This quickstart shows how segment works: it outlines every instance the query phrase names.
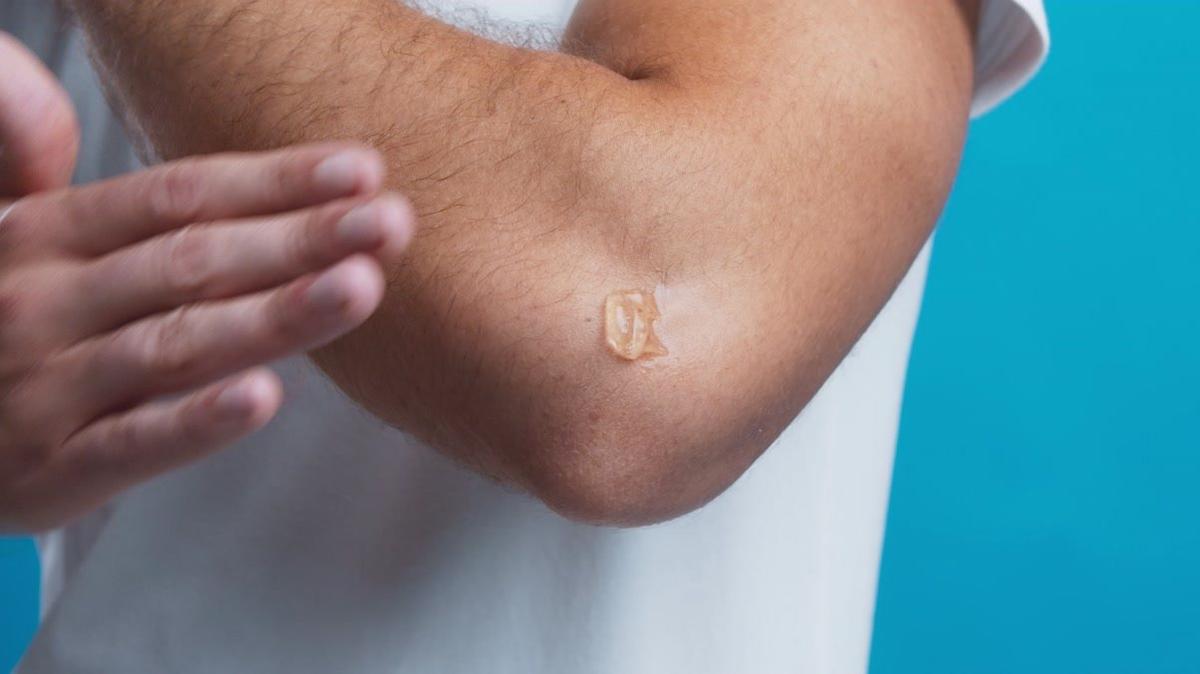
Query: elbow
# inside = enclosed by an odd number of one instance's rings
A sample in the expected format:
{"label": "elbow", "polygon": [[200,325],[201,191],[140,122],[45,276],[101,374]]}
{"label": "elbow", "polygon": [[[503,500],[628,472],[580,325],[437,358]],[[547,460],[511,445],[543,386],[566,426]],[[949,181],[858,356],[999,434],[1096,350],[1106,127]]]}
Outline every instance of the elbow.
{"label": "elbow", "polygon": [[634,438],[623,444],[561,447],[557,450],[565,456],[546,469],[538,471],[530,481],[534,494],[559,515],[577,522],[601,526],[636,527],[664,522],[696,510],[718,495],[723,488],[698,492],[691,484],[694,478],[663,457],[672,452],[665,447],[649,447]]}
{"label": "elbow", "polygon": [[526,475],[530,491],[558,514],[577,522],[614,527],[637,527],[665,522],[700,509],[729,488],[778,435],[759,428],[753,433],[712,432],[700,419],[688,418],[675,412],[668,416],[651,413],[637,417],[634,422],[603,425],[604,413],[573,421],[563,437],[550,440],[529,454],[543,458]]}
{"label": "elbow", "polygon": [[[674,519],[706,506],[734,484],[800,412],[816,390],[816,374],[804,359],[792,355],[793,348],[766,348],[771,335],[757,318],[715,324],[707,320],[711,312],[721,313],[721,305],[697,300],[684,286],[674,286],[660,328],[670,354],[650,362],[627,363],[597,351],[593,334],[580,339],[591,342],[574,357],[562,359],[560,374],[546,379],[560,385],[537,397],[539,413],[531,418],[506,415],[509,422],[518,421],[497,449],[509,457],[514,480],[556,512],[572,520],[591,524],[626,527],[644,526]],[[754,336],[764,348],[748,354],[739,347]],[[757,326],[751,335],[746,326]]]}

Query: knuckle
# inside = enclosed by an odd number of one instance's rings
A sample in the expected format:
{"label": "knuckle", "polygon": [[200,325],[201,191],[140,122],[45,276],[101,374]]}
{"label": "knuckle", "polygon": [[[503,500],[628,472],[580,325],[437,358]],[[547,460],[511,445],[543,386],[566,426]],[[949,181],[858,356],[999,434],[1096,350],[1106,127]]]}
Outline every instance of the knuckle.
{"label": "knuckle", "polygon": [[171,312],[147,327],[143,335],[136,339],[137,344],[135,348],[145,369],[169,381],[187,380],[196,376],[202,367],[202,361],[195,349],[189,327],[191,310],[187,307],[182,307]]}
{"label": "knuckle", "polygon": [[266,306],[258,332],[266,343],[279,347],[295,343],[301,336],[312,332],[312,313],[307,307],[303,293],[294,286],[288,286],[275,291]]}
{"label": "knuckle", "polygon": [[286,300],[280,296],[271,301],[253,329],[253,338],[259,349],[273,351],[283,351],[292,349],[311,329],[298,315],[295,302]]}
{"label": "knuckle", "polygon": [[201,395],[186,403],[185,407],[181,410],[175,430],[173,434],[176,442],[185,447],[197,447],[208,443],[212,434],[212,420],[214,416],[214,396],[208,395]]}
{"label": "knuckle", "polygon": [[164,241],[165,250],[160,259],[163,265],[162,276],[169,291],[189,298],[194,297],[205,296],[212,291],[214,283],[213,272],[213,255],[211,242],[192,226],[173,233],[166,237]]}
{"label": "knuckle", "polygon": [[291,228],[290,244],[291,260],[297,267],[310,268],[322,264],[331,247],[326,234],[329,230],[334,216],[332,209],[311,209],[299,219],[297,225]]}
{"label": "knuckle", "polygon": [[308,188],[310,172],[305,163],[301,161],[302,155],[294,150],[284,152],[266,173],[263,188],[272,203],[281,203],[300,194]]}
{"label": "knuckle", "polygon": [[200,167],[194,160],[184,160],[171,165],[162,170],[151,190],[150,203],[152,214],[156,219],[165,221],[186,222],[195,220],[201,211],[204,184]]}
{"label": "knuckle", "polygon": [[94,435],[89,441],[73,449],[70,456],[71,466],[75,471],[93,478],[106,472],[118,472],[125,469],[124,458],[136,454],[135,450],[141,441],[141,430],[129,415],[112,420],[103,431]]}

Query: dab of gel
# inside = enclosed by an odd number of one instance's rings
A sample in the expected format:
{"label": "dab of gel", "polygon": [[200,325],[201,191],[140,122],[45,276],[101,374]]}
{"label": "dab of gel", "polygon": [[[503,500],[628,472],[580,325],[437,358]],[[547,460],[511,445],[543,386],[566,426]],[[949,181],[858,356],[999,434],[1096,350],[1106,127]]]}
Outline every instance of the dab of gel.
{"label": "dab of gel", "polygon": [[607,298],[605,304],[605,339],[610,350],[618,357],[628,361],[664,356],[669,353],[655,334],[654,325],[660,316],[656,301],[653,293],[641,290],[621,290],[611,293]]}

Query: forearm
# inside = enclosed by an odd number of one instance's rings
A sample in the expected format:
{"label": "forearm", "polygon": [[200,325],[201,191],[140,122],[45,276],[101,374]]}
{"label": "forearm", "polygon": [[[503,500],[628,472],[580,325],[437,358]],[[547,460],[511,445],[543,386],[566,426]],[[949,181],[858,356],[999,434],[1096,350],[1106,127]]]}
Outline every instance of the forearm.
{"label": "forearm", "polygon": [[[278,145],[310,138],[355,137],[381,147],[391,166],[390,184],[411,196],[424,224],[407,260],[391,270],[393,289],[372,324],[317,357],[339,383],[376,413],[489,472],[529,487],[563,509],[607,511],[586,501],[670,491],[654,518],[697,505],[739,475],[816,391],[891,292],[932,226],[953,176],[970,91],[968,23],[947,3],[882,2],[866,13],[825,1],[804,12],[772,1],[689,12],[687,3],[662,3],[661,11],[635,12],[636,2],[586,2],[584,13],[628,15],[629,21],[577,17],[570,49],[589,57],[515,49],[465,34],[388,0],[175,0],[76,0],[111,78],[156,147],[167,156]],[[604,351],[599,322],[605,295],[621,288],[657,288],[668,307],[662,327],[671,355],[644,367],[620,362]],[[556,500],[553,492],[580,486],[585,493]],[[738,57],[739,39],[755,56]],[[933,48],[912,49],[946,33]]]}
{"label": "forearm", "polygon": [[[566,184],[598,121],[631,101],[623,93],[629,81],[594,63],[556,53],[515,49],[462,32],[392,0],[222,0],[161,3],[144,0],[89,0],[76,2],[110,83],[156,149],[168,158],[230,149],[278,146],[310,138],[353,137],[367,140],[389,152],[393,160],[392,185],[415,198],[434,228],[453,219],[492,220],[493,214],[527,207],[531,182],[559,176]],[[456,211],[453,218],[436,217],[444,208]]]}

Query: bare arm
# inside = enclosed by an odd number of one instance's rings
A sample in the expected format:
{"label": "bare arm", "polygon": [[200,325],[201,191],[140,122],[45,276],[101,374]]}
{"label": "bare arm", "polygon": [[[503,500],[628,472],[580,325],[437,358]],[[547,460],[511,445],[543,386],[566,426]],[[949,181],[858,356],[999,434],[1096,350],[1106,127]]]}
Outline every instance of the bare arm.
{"label": "bare arm", "polygon": [[[317,354],[318,363],[370,410],[477,468],[529,490],[569,517],[631,524],[662,519],[699,506],[733,483],[812,397],[889,297],[933,227],[957,169],[970,98],[973,2],[722,0],[583,0],[559,53],[512,48],[461,32],[391,0],[74,0],[106,71],[155,146],[168,158],[217,150],[269,148],[308,139],[355,138],[378,146],[390,166],[388,185],[411,196],[424,223],[407,259],[392,266],[385,305],[364,328]],[[634,363],[615,358],[603,345],[602,308],[608,294],[621,288],[654,291],[662,313],[657,329],[670,355]]]}

